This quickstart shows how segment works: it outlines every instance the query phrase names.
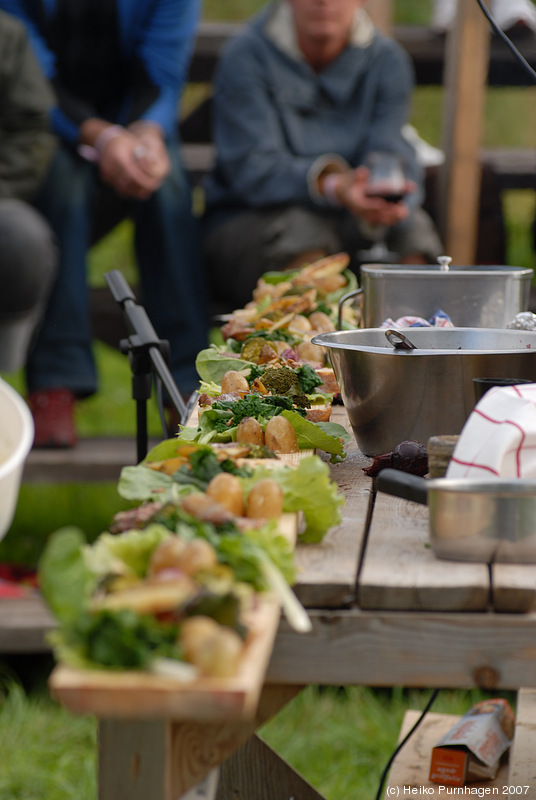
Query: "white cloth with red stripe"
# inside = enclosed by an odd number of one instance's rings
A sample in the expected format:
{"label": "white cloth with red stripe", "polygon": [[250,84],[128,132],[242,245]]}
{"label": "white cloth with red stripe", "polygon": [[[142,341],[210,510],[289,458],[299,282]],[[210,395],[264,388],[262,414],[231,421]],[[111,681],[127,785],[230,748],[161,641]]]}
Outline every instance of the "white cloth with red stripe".
{"label": "white cloth with red stripe", "polygon": [[494,387],[486,392],[470,414],[460,434],[446,473],[447,478],[491,479],[495,478],[515,478],[536,479],[536,383],[505,387]]}

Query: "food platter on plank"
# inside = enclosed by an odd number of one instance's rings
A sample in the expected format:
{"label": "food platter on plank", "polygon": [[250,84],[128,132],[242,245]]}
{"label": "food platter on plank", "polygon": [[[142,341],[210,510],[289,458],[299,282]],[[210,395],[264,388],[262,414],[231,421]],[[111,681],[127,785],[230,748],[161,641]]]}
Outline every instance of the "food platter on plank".
{"label": "food platter on plank", "polygon": [[[130,706],[133,715],[165,715],[180,719],[245,718],[253,712],[262,684],[281,610],[296,630],[307,631],[311,621],[290,588],[294,580],[294,549],[301,532],[317,540],[339,520],[340,497],[326,464],[316,457],[292,467],[276,459],[245,458],[246,445],[209,446],[162,441],[148,456],[148,462],[124,469],[117,489],[127,499],[141,501],[139,506],[116,514],[110,529],[89,546],[78,529],[63,529],[52,535],[38,570],[43,594],[61,624],[52,641],[59,664],[49,682],[57,699],[73,711],[122,716]],[[192,628],[209,622],[235,634],[232,642],[214,643],[211,628],[205,638],[191,644]],[[240,489],[243,507],[235,514],[236,488]],[[166,636],[166,622],[176,626],[173,642]],[[214,474],[203,492],[200,482],[207,473]],[[296,504],[296,509],[284,510],[287,496]],[[138,653],[138,640],[149,638],[149,644]],[[230,667],[220,668],[221,647]],[[317,488],[306,509],[311,481]],[[149,650],[156,636],[161,636],[154,650]],[[211,613],[218,623],[203,619]],[[242,639],[237,651],[237,631]]]}
{"label": "food platter on plank", "polygon": [[197,416],[178,432],[180,438],[198,442],[233,441],[264,444],[278,455],[294,454],[293,462],[303,453],[325,451],[335,461],[344,458],[344,445],[348,435],[346,429],[330,420],[333,400],[339,393],[334,374],[327,360],[326,349],[311,342],[317,333],[335,329],[338,313],[337,299],[353,285],[356,277],[346,269],[350,258],[345,254],[337,254],[292,272],[267,273],[259,281],[252,300],[244,309],[235,310],[221,330],[223,343],[202,350],[197,356],[196,366],[200,381]]}
{"label": "food platter on plank", "polygon": [[49,684],[52,693],[65,707],[76,713],[90,713],[102,717],[128,718],[159,717],[184,721],[213,722],[251,719],[255,714],[280,617],[280,602],[272,593],[259,597],[257,605],[247,616],[248,634],[236,674],[230,677],[198,677],[183,683],[176,678],[134,671],[82,670],[60,665],[53,670]]}
{"label": "food platter on plank", "polygon": [[77,528],[62,529],[51,537],[40,566],[40,581],[44,595],[60,623],[52,641],[59,664],[50,678],[51,690],[62,703],[75,712],[122,717],[162,716],[181,720],[213,721],[250,718],[255,711],[282,610],[295,630],[309,631],[311,621],[291,589],[294,579],[294,549],[297,541],[319,542],[330,528],[340,522],[342,499],[325,463],[313,452],[325,450],[334,462],[344,457],[346,429],[329,421],[333,396],[333,376],[322,351],[309,340],[322,327],[331,326],[327,290],[348,288],[343,256],[324,260],[294,275],[286,287],[261,280],[251,306],[235,314],[225,327],[225,346],[201,352],[196,361],[201,382],[199,404],[177,436],[159,443],[138,466],[124,468],[118,486],[119,495],[137,504],[132,510],[117,513],[109,529],[89,545]]}

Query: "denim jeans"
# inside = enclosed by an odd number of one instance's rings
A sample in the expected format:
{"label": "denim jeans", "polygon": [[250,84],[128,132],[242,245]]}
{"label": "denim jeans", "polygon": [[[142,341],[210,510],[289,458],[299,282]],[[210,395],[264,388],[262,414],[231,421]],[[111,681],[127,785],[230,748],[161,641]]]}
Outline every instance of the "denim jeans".
{"label": "denim jeans", "polygon": [[139,271],[143,305],[159,337],[170,342],[170,371],[181,392],[186,395],[198,386],[195,359],[200,349],[206,346],[208,323],[198,221],[191,213],[191,196],[189,182],[180,160],[177,142],[168,151],[173,169],[162,186],[151,198],[142,201],[122,198],[100,182],[97,168],[65,147],[59,149],[36,203],[56,234],[60,250],[58,274],[40,332],[27,364],[27,381],[29,390],[57,387],[67,388],[79,396],[89,395],[97,390],[96,368],[93,355],[86,270],[88,249],[96,240],[110,230],[123,218],[131,217],[135,228],[134,247]]}

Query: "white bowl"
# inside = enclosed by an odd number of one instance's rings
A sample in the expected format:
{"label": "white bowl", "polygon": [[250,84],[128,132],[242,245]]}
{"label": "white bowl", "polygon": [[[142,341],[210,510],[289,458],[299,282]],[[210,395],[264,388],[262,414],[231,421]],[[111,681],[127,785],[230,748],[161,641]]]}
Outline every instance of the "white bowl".
{"label": "white bowl", "polygon": [[9,385],[4,381],[0,379],[0,540],[4,537],[12,522],[16,508],[25,461],[32,446],[34,434],[34,425],[32,416],[27,405],[21,396]]}

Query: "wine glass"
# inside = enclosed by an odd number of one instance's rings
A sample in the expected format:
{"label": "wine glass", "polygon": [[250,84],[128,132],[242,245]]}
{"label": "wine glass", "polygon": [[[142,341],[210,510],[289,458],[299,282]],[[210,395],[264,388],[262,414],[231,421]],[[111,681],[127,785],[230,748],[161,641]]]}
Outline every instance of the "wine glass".
{"label": "wine glass", "polygon": [[[365,194],[370,197],[377,197],[393,203],[401,202],[406,194],[407,180],[402,156],[396,153],[379,151],[373,151],[368,154],[364,164],[370,172]],[[374,241],[369,249],[358,251],[357,256],[360,262],[395,263],[399,258],[399,254],[390,251],[386,243],[386,237],[389,226],[381,225],[372,225],[365,223],[366,234]]]}

